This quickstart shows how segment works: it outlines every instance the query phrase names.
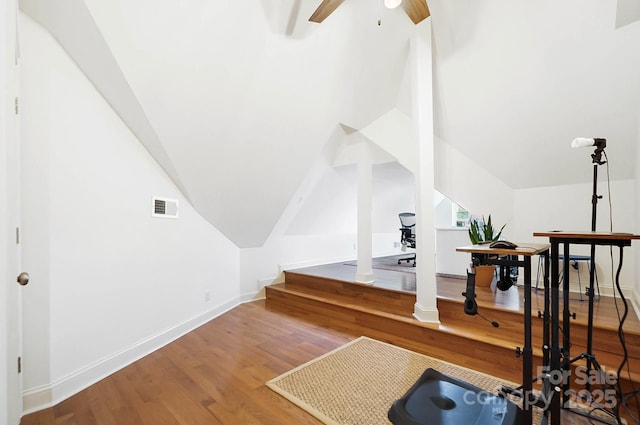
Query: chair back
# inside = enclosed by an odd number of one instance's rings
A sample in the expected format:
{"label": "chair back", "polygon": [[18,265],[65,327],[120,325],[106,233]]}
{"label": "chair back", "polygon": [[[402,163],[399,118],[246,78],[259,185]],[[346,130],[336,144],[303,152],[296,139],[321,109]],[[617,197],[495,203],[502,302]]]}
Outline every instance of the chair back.
{"label": "chair back", "polygon": [[405,247],[407,246],[412,248],[416,248],[416,242],[415,227],[416,221],[414,213],[405,212],[399,214],[401,225],[400,232],[401,230],[401,244]]}
{"label": "chair back", "polygon": [[416,222],[415,213],[404,212],[399,214],[399,218],[401,223],[402,228],[411,228],[415,226]]}

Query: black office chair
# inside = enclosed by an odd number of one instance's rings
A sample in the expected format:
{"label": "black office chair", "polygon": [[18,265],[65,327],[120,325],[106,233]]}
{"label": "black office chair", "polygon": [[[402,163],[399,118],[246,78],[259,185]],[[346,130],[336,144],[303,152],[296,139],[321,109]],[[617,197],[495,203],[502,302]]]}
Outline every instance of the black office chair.
{"label": "black office chair", "polygon": [[[416,247],[416,240],[415,227],[416,221],[415,214],[413,213],[404,212],[399,214],[399,217],[401,225],[400,232],[401,230],[401,243],[404,251],[407,247],[415,249]],[[416,264],[416,255],[415,252],[412,256],[404,258],[398,259],[398,264],[401,264],[402,261],[406,261],[408,263],[412,261],[415,268]]]}

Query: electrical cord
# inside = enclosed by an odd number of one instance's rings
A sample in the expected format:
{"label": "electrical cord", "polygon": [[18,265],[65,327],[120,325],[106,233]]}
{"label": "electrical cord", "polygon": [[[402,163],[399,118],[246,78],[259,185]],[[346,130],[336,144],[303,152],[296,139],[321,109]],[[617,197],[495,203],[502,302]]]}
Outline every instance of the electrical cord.
{"label": "electrical cord", "polygon": [[[627,399],[635,398],[638,409],[638,417],[640,417],[640,404],[638,401],[638,389],[633,387],[633,381],[631,378],[631,372],[628,360],[628,351],[626,345],[626,340],[623,327],[628,313],[628,305],[619,281],[623,256],[623,247],[620,248],[619,266],[614,279],[614,270],[613,247],[609,247],[610,254],[611,276],[624,307],[624,311],[622,316],[616,295],[616,289],[613,292],[614,303],[619,322],[618,333],[619,338],[623,352],[623,359],[618,368],[617,373],[618,380],[616,392],[622,406],[636,425],[640,424],[638,418],[632,414],[628,405]],[[611,185],[609,161],[606,151],[603,151],[606,162],[607,188],[607,195],[609,211],[609,229],[613,234],[613,212],[611,194]],[[620,377],[625,365],[628,377],[633,389],[627,393],[624,392]],[[620,422],[620,406],[616,409],[616,419]]]}

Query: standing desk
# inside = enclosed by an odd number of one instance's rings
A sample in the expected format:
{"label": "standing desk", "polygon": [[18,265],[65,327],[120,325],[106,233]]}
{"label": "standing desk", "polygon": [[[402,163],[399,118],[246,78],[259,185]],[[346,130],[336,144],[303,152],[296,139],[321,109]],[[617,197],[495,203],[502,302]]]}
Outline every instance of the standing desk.
{"label": "standing desk", "polygon": [[[532,425],[532,407],[536,402],[536,398],[532,392],[533,374],[533,366],[531,304],[531,257],[539,255],[545,256],[545,289],[548,285],[549,244],[529,243],[517,243],[518,248],[514,249],[498,248],[491,248],[488,243],[456,248],[456,251],[470,253],[474,264],[487,265],[495,265],[524,268],[524,342],[522,352],[523,361],[522,374],[523,378],[522,393],[522,401],[524,416],[523,425]],[[545,313],[545,322],[549,319]],[[549,342],[545,339],[545,344]]]}
{"label": "standing desk", "polygon": [[[619,287],[619,274],[622,266],[623,254],[623,247],[630,246],[633,239],[640,239],[640,235],[635,235],[628,233],[616,233],[589,231],[577,232],[551,231],[549,232],[535,232],[533,236],[549,238],[551,249],[550,257],[551,265],[551,309],[550,313],[552,318],[551,328],[550,363],[545,362],[545,366],[549,365],[549,373],[557,376],[561,376],[570,371],[570,321],[569,298],[569,286],[567,277],[563,281],[563,340],[561,345],[559,333],[560,329],[559,319],[560,315],[559,280],[559,245],[564,244],[564,258],[569,258],[569,248],[571,244],[614,246],[619,247],[620,253],[616,283]],[[544,415],[550,414],[551,425],[560,425],[560,410],[567,401],[569,393],[569,383],[563,381],[562,392],[550,390],[551,403]],[[564,276],[569,276],[569,262],[564,260],[563,269]],[[593,316],[590,308],[590,314],[588,327],[590,333],[593,327]],[[593,301],[593,287],[589,294],[591,304]],[[589,354],[591,354],[591,338],[589,338],[588,345]],[[545,310],[547,306],[548,295],[545,290]],[[548,330],[545,324],[545,333]]]}

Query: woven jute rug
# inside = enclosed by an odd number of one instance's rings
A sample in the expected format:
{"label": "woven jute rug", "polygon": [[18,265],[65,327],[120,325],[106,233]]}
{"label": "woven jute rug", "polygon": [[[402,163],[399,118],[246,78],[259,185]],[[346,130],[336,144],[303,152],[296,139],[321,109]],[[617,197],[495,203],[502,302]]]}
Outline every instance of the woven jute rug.
{"label": "woven jute rug", "polygon": [[[365,337],[361,337],[324,355],[279,376],[268,382],[267,386],[302,408],[326,424],[333,425],[363,425],[390,424],[387,413],[393,402],[404,395],[428,367],[462,380],[492,393],[497,393],[504,384],[514,387],[518,385],[503,380],[379,341]],[[534,418],[540,414],[534,410]]]}

